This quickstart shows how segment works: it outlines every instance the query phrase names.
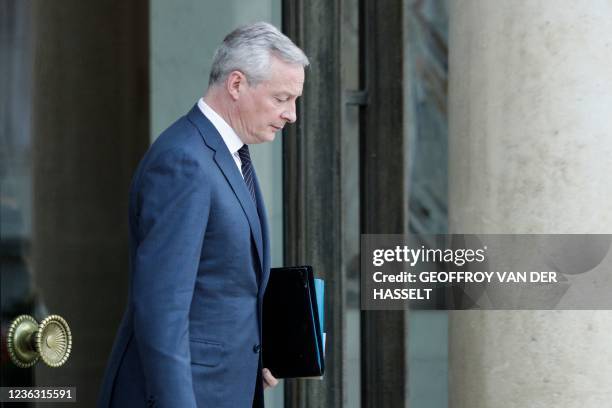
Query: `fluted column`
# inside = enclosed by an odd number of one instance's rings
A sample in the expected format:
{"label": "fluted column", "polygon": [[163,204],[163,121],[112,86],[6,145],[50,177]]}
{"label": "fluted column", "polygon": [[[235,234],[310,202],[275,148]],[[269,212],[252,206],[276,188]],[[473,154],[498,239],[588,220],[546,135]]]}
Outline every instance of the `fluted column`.
{"label": "fluted column", "polygon": [[[609,68],[612,64],[612,4],[608,1],[536,0],[472,1],[450,1],[449,168],[449,226],[452,233],[612,233],[612,184],[608,180],[612,170],[612,77]],[[488,408],[563,407],[598,408],[612,401],[612,311],[470,311],[451,312],[449,332],[450,374],[450,406],[454,408]]]}

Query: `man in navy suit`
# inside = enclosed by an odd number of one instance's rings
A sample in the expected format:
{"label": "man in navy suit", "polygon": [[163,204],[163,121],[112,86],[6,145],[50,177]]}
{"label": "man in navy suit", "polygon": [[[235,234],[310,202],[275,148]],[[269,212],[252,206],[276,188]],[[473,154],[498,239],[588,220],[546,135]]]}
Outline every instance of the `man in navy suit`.
{"label": "man in navy suit", "polygon": [[146,153],[135,174],[130,192],[129,219],[131,251],[131,276],[127,310],[120,326],[103,382],[99,407],[172,407],[263,407],[263,388],[278,382],[261,364],[261,324],[262,302],[270,267],[268,226],[262,197],[247,145],[272,141],[285,124],[296,121],[295,101],[302,93],[307,57],[292,41],[266,22],[240,27],[228,35],[215,53],[207,92],[192,109],[163,132]]}

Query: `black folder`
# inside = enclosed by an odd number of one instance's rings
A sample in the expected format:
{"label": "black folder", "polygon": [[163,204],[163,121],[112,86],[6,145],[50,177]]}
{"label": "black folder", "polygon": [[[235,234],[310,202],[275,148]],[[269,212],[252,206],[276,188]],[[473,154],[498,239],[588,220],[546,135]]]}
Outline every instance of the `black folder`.
{"label": "black folder", "polygon": [[322,326],[323,316],[318,314],[320,309],[322,314],[322,289],[318,304],[312,267],[308,266],[272,268],[263,303],[263,323],[262,355],[264,367],[268,368],[276,378],[288,378],[321,377],[324,372],[324,335]]}

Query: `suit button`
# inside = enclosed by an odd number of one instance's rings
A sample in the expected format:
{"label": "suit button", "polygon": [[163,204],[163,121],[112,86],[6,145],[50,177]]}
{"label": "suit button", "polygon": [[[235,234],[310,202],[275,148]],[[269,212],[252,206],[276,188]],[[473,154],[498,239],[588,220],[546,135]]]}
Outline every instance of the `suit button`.
{"label": "suit button", "polygon": [[253,352],[256,354],[260,352],[261,351],[261,347],[260,344],[255,344],[253,347]]}

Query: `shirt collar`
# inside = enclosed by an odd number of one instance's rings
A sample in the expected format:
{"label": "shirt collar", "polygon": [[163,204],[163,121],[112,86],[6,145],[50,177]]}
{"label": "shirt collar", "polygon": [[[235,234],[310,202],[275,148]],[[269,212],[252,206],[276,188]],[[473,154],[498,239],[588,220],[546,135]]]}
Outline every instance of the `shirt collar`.
{"label": "shirt collar", "polygon": [[227,122],[207,104],[205,103],[203,98],[199,98],[197,105],[200,110],[211,122],[220,134],[232,156],[238,152],[238,151],[244,144],[239,137]]}

